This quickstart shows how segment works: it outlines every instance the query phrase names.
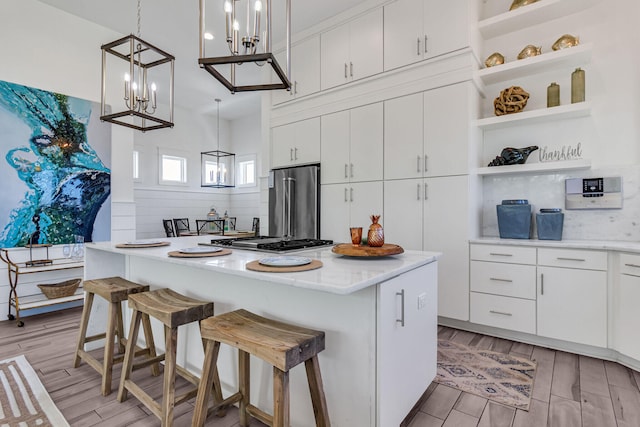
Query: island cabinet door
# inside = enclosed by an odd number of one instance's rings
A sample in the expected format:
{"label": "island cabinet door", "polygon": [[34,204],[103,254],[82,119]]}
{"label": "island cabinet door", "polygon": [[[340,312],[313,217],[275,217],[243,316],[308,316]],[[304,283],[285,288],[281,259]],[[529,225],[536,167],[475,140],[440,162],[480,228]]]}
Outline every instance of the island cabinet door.
{"label": "island cabinet door", "polygon": [[378,427],[398,426],[424,393],[436,374],[437,344],[437,261],[401,275],[378,285],[377,375]]}

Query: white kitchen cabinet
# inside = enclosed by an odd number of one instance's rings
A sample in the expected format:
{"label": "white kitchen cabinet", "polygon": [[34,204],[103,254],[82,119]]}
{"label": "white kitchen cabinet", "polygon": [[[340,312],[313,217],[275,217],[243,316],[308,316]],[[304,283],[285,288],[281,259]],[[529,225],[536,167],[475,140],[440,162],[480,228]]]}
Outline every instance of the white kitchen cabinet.
{"label": "white kitchen cabinet", "polygon": [[315,163],[320,162],[320,118],[317,117],[272,128],[272,139],[271,164],[272,168],[291,166],[302,164]]}
{"label": "white kitchen cabinet", "polygon": [[613,347],[619,352],[629,357],[640,360],[640,341],[637,336],[640,323],[640,312],[638,309],[638,301],[640,301],[640,255],[620,253],[619,256],[619,265],[617,279],[614,295],[614,306],[616,309],[613,315],[614,330]]}
{"label": "white kitchen cabinet", "polygon": [[[538,248],[537,334],[541,336],[600,347],[607,347],[607,291],[606,252],[597,251],[563,250]],[[560,265],[555,267],[545,265]]]}
{"label": "white kitchen cabinet", "polygon": [[321,89],[324,90],[383,72],[383,13],[380,7],[353,20],[321,34]]}
{"label": "white kitchen cabinet", "polygon": [[322,167],[321,180],[322,184],[382,180],[383,176],[383,107],[382,102],[322,116],[321,121],[321,161]]}
{"label": "white kitchen cabinet", "polygon": [[536,304],[535,300],[530,300],[476,292],[471,292],[470,297],[470,320],[475,323],[510,330],[528,333],[535,334],[536,330]]}
{"label": "white kitchen cabinet", "polygon": [[[273,105],[299,98],[320,91],[320,37],[318,35],[291,46],[291,82],[292,86],[290,91],[280,90],[271,91]],[[286,73],[286,52],[283,51],[276,54],[278,62]]]}
{"label": "white kitchen cabinet", "polygon": [[[414,94],[385,101],[385,130],[384,171],[385,179],[396,179],[468,174],[469,128],[470,114],[468,101],[471,95],[470,83],[465,82],[431,90],[423,93]],[[463,100],[459,102],[451,100]]]}
{"label": "white kitchen cabinet", "polygon": [[468,177],[463,176],[420,179],[388,180],[384,182],[384,215],[381,221],[385,229],[385,241],[403,246],[406,249],[436,251],[444,253],[439,262],[438,294],[439,298],[438,315],[461,320],[468,320],[469,310],[468,200],[466,196],[469,190]]}
{"label": "white kitchen cabinet", "polygon": [[[378,409],[378,426],[398,426],[410,411],[429,383],[435,378],[436,370],[437,348],[432,344],[437,342],[437,290],[435,283],[437,276],[437,264],[432,263],[382,283],[378,287],[378,344],[376,348],[378,366],[384,366],[377,377],[378,402],[385,402]],[[420,340],[415,340],[416,333],[420,336]],[[396,391],[403,390],[403,395]]]}
{"label": "white kitchen cabinet", "polygon": [[336,242],[350,242],[350,236],[349,227],[362,227],[364,237],[371,222],[369,216],[373,214],[383,214],[383,181],[372,181],[372,182],[337,184],[326,184],[321,186],[321,238],[334,240]]}
{"label": "white kitchen cabinet", "polygon": [[469,2],[465,0],[458,0],[445,2],[434,0],[400,0],[387,4],[384,8],[384,64],[385,70],[389,70],[464,48],[469,45]]}

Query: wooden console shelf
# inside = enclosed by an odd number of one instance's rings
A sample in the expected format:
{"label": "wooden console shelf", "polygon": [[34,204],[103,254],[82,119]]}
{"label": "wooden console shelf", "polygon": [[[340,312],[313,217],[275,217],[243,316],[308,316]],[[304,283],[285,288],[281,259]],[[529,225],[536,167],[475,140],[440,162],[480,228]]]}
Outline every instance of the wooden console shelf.
{"label": "wooden console shelf", "polygon": [[[47,259],[47,263],[42,265],[33,265],[33,260],[22,262],[16,262],[12,260],[10,254],[19,249],[0,248],[0,259],[7,264],[8,277],[10,286],[7,316],[9,320],[16,320],[17,326],[21,327],[25,324],[20,318],[20,312],[22,311],[65,303],[84,299],[84,293],[82,287],[78,288],[74,294],[69,296],[59,298],[49,299],[42,293],[33,295],[19,296],[17,291],[19,278],[23,274],[43,273],[62,270],[84,268],[84,260],[74,260],[69,258]],[[12,306],[15,311],[15,316],[12,312]]]}

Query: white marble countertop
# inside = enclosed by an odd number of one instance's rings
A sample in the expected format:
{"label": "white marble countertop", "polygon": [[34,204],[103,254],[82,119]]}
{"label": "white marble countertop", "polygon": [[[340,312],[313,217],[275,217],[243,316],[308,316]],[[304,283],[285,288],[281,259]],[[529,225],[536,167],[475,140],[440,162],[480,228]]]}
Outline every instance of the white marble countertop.
{"label": "white marble countertop", "polygon": [[198,246],[198,243],[210,243],[212,236],[188,236],[173,238],[151,239],[171,242],[170,246],[143,248],[115,248],[116,244],[124,242],[108,242],[86,243],[87,250],[100,250],[124,255],[165,261],[169,263],[214,271],[296,287],[340,294],[349,294],[379,283],[426,264],[436,261],[441,254],[436,252],[406,251],[402,254],[383,257],[347,257],[333,253],[329,247],[299,251],[286,254],[303,256],[319,260],[324,264],[321,268],[302,272],[280,273],[259,272],[247,270],[245,266],[248,262],[276,255],[269,253],[232,248],[232,254],[214,257],[190,258],[168,257],[168,252],[190,247]]}
{"label": "white marble countertop", "polygon": [[544,247],[564,249],[578,249],[601,250],[606,250],[637,253],[640,253],[640,242],[624,241],[576,240],[562,240],[558,241],[554,240],[518,239],[503,239],[496,237],[483,237],[485,238],[472,239],[468,241],[473,244],[490,244],[520,246],[527,246]]}

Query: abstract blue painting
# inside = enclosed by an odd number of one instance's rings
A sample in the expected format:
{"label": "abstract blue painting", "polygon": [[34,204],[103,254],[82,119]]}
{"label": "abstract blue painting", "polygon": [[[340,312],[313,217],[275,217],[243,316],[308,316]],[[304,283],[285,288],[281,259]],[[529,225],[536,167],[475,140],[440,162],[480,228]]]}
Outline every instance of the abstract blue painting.
{"label": "abstract blue painting", "polygon": [[74,242],[74,235],[83,235],[86,242],[110,239],[110,191],[111,125],[99,121],[99,103],[16,84],[0,81],[0,182],[0,247],[14,247],[29,244],[61,244]]}

